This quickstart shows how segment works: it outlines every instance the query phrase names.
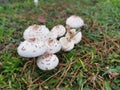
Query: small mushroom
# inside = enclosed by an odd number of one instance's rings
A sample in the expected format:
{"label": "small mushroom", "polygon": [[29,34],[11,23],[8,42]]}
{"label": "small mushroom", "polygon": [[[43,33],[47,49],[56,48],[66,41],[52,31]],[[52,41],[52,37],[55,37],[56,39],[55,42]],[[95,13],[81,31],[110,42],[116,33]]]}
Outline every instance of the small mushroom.
{"label": "small mushroom", "polygon": [[25,40],[27,40],[33,38],[37,38],[44,41],[44,40],[47,36],[48,32],[49,34],[49,29],[44,25],[33,25],[31,26],[30,26],[24,31],[23,36]]}
{"label": "small mushroom", "polygon": [[38,6],[38,0],[34,0],[35,5]]}
{"label": "small mushroom", "polygon": [[66,25],[70,27],[71,28],[79,28],[83,26],[84,26],[84,20],[83,22],[82,18],[78,17],[80,16],[73,15],[69,17],[69,19],[68,17],[66,21]]}
{"label": "small mushroom", "polygon": [[38,65],[39,69],[44,70],[52,70],[53,69],[58,65],[59,61],[58,57],[56,55],[52,54],[45,54],[43,55],[38,57],[37,62],[37,67]]}
{"label": "small mushroom", "polygon": [[77,32],[76,33],[76,29],[71,29],[69,30],[68,30],[65,36],[66,37],[68,38],[66,39],[70,39],[74,37]]}
{"label": "small mushroom", "polygon": [[59,40],[61,44],[63,52],[64,51],[69,51],[73,49],[74,47],[74,42],[71,40],[69,40],[65,37],[61,37],[63,38],[59,38],[61,39]]}
{"label": "small mushroom", "polygon": [[46,40],[45,44],[47,47],[47,53],[56,53],[60,51],[61,50],[61,46],[60,42],[56,39],[52,39],[50,38]]}
{"label": "small mushroom", "polygon": [[71,29],[66,33],[65,37],[69,40],[73,41],[75,45],[76,44],[77,44],[81,41],[82,37],[82,33],[80,31],[78,32],[77,33],[76,29]]}
{"label": "small mushroom", "polygon": [[78,32],[71,40],[75,43],[73,44],[77,44],[81,41],[82,37],[82,33],[80,32]]}
{"label": "small mushroom", "polygon": [[64,26],[62,25],[56,25],[58,26],[54,26],[51,31],[51,33],[53,33],[55,37],[56,35],[56,38],[59,37],[63,36],[65,34],[66,30]]}
{"label": "small mushroom", "polygon": [[32,57],[36,57],[45,53],[47,49],[47,48],[44,43],[44,42],[41,41],[40,43],[38,40],[34,39],[28,39],[30,40],[26,40],[19,45],[17,49],[18,54],[21,56],[31,58]]}

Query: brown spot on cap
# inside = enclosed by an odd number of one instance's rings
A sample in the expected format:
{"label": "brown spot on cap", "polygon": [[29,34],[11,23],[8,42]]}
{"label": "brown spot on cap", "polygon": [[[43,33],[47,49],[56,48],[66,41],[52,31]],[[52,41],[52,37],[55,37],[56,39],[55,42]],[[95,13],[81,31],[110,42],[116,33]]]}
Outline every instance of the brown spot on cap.
{"label": "brown spot on cap", "polygon": [[46,38],[46,36],[43,37]]}
{"label": "brown spot on cap", "polygon": [[77,18],[80,16],[72,15],[72,17]]}
{"label": "brown spot on cap", "polygon": [[50,63],[47,63],[47,65],[50,65]]}
{"label": "brown spot on cap", "polygon": [[37,30],[39,27],[39,25],[35,25],[31,28],[34,30]]}
{"label": "brown spot on cap", "polygon": [[56,59],[52,60],[55,61],[56,61]]}
{"label": "brown spot on cap", "polygon": [[42,61],[41,64],[44,64]]}
{"label": "brown spot on cap", "polygon": [[60,28],[59,24],[58,26],[57,24],[56,29]]}
{"label": "brown spot on cap", "polygon": [[42,57],[44,58],[48,58],[49,56],[49,58],[53,55],[51,53],[47,53]]}
{"label": "brown spot on cap", "polygon": [[54,46],[57,47],[57,45]]}
{"label": "brown spot on cap", "polygon": [[51,60],[46,60],[46,62],[49,62]]}
{"label": "brown spot on cap", "polygon": [[51,52],[53,49],[50,49]]}
{"label": "brown spot on cap", "polygon": [[54,44],[54,40],[53,39],[49,39],[48,41],[48,45],[52,45],[53,42]]}
{"label": "brown spot on cap", "polygon": [[22,49],[24,52],[26,50],[23,46]]}
{"label": "brown spot on cap", "polygon": [[34,49],[33,52],[36,52]]}
{"label": "brown spot on cap", "polygon": [[35,38],[31,38],[27,41],[29,42],[33,42],[37,39]]}
{"label": "brown spot on cap", "polygon": [[37,45],[34,46],[37,48]]}
{"label": "brown spot on cap", "polygon": [[49,54],[45,54],[44,57],[45,58],[49,57]]}

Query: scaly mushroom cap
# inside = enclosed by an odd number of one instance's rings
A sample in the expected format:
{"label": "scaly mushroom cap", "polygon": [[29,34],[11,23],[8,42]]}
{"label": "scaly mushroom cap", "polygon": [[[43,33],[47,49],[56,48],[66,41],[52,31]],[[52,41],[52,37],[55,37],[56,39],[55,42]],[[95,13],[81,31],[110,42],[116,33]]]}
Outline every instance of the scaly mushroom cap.
{"label": "scaly mushroom cap", "polygon": [[23,42],[18,46],[17,51],[20,56],[32,58],[30,57],[36,57],[45,53],[47,49],[47,48],[44,43],[45,42],[40,41],[42,42],[39,42],[35,39],[31,39],[27,40]]}
{"label": "scaly mushroom cap", "polygon": [[77,33],[76,29],[71,29],[66,33],[65,37],[69,40],[73,41],[75,45],[76,44],[77,44],[81,41],[82,37],[82,33],[80,31],[78,32]]}
{"label": "scaly mushroom cap", "polygon": [[72,29],[68,30],[68,31],[65,36],[67,39],[72,39],[70,38],[74,37],[77,32],[76,33],[76,29]]}
{"label": "scaly mushroom cap", "polygon": [[79,16],[74,15],[70,16],[68,19],[67,17],[66,24],[67,25],[72,28],[79,28],[83,26],[84,26],[84,22]]}
{"label": "scaly mushroom cap", "polygon": [[58,26],[54,26],[51,31],[52,34],[53,32],[54,36],[59,37],[63,36],[65,34],[66,30],[64,26],[62,25],[56,25]]}
{"label": "scaly mushroom cap", "polygon": [[45,44],[47,47],[47,53],[56,53],[60,51],[61,50],[61,46],[60,42],[56,39],[52,39],[51,38],[47,39],[47,41],[45,43]]}
{"label": "scaly mushroom cap", "polygon": [[37,66],[42,70],[52,70],[53,69],[58,65],[59,61],[57,56],[53,54],[45,54],[43,55],[39,57],[38,56],[37,62]]}
{"label": "scaly mushroom cap", "polygon": [[74,42],[70,40],[70,41],[65,37],[61,37],[63,38],[59,38],[61,39],[59,40],[61,44],[63,52],[64,51],[69,51],[73,49],[74,47]]}
{"label": "scaly mushroom cap", "polygon": [[23,36],[25,40],[27,40],[33,38],[37,38],[44,41],[44,38],[46,38],[48,33],[49,33],[49,29],[44,25],[33,25],[31,26],[30,26],[24,31]]}
{"label": "scaly mushroom cap", "polygon": [[81,41],[82,37],[82,33],[80,32],[78,32],[71,40],[75,43],[73,44],[77,44]]}

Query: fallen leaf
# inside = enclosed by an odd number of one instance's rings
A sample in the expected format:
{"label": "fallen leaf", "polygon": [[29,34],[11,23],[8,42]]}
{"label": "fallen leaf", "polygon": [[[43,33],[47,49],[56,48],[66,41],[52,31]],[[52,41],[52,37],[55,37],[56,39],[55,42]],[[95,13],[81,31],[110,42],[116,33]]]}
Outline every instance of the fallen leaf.
{"label": "fallen leaf", "polygon": [[42,23],[40,24],[45,24],[46,21],[45,20],[43,17],[39,16],[38,18],[38,22]]}

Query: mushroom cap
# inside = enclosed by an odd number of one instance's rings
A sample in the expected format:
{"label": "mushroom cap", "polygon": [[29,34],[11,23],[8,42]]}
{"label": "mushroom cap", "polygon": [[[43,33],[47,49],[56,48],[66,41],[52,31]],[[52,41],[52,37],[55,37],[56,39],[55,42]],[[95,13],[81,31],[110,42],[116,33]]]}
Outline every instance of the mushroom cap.
{"label": "mushroom cap", "polygon": [[57,36],[50,32],[47,34],[47,36],[45,40],[52,39],[57,39]]}
{"label": "mushroom cap", "polygon": [[71,29],[66,33],[65,38],[66,36],[68,40],[69,39],[72,37],[74,37],[74,36],[77,32],[76,33],[76,29]]}
{"label": "mushroom cap", "polygon": [[59,37],[63,36],[65,34],[66,30],[64,26],[62,25],[56,25],[58,26],[54,26],[51,31],[52,34],[53,32],[54,36]]}
{"label": "mushroom cap", "polygon": [[34,0],[35,5],[37,6],[38,4],[38,0]]}
{"label": "mushroom cap", "polygon": [[33,38],[37,38],[44,41],[44,38],[46,38],[48,33],[49,33],[49,29],[44,25],[32,25],[30,26],[24,31],[23,36],[25,40],[27,40]]}
{"label": "mushroom cap", "polygon": [[77,44],[81,41],[82,37],[82,33],[80,32],[78,32],[71,40],[75,43],[73,44]]}
{"label": "mushroom cap", "polygon": [[53,69],[58,65],[59,61],[58,57],[56,55],[52,54],[45,54],[43,55],[38,57],[37,62],[37,67],[38,65],[39,69],[44,70],[52,70]]}
{"label": "mushroom cap", "polygon": [[59,38],[61,39],[59,40],[61,44],[63,52],[64,51],[69,51],[73,49],[74,47],[74,43],[71,39],[70,41],[65,37],[61,37],[63,38]]}
{"label": "mushroom cap", "polygon": [[74,44],[77,44],[81,41],[82,37],[82,33],[80,31],[78,32],[77,33],[76,29],[71,29],[66,33],[65,37],[70,40],[74,42]]}
{"label": "mushroom cap", "polygon": [[32,57],[36,57],[45,53],[47,49],[47,48],[44,43],[45,42],[40,41],[42,42],[38,42],[37,40],[33,39],[28,39],[30,40],[26,40],[19,45],[17,49],[18,54],[21,56],[31,58]]}
{"label": "mushroom cap", "polygon": [[61,46],[60,42],[56,39],[52,39],[50,38],[46,40],[45,44],[47,47],[47,53],[56,53],[60,51],[61,50]]}
{"label": "mushroom cap", "polygon": [[67,25],[72,28],[79,28],[83,26],[84,24],[84,20],[83,22],[82,18],[78,17],[80,16],[73,15],[71,16],[68,18],[67,17],[66,24]]}

